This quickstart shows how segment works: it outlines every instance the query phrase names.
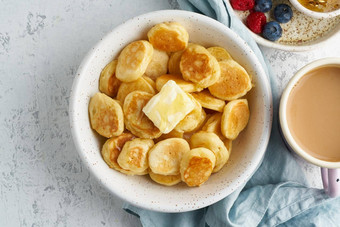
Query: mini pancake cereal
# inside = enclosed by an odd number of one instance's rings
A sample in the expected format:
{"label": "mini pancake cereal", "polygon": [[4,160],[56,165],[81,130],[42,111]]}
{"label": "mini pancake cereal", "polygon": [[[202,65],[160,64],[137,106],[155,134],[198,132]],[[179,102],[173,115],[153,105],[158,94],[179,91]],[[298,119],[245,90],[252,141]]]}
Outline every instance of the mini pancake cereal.
{"label": "mini pancake cereal", "polygon": [[157,78],[156,83],[156,87],[159,92],[163,86],[170,80],[173,80],[183,91],[191,93],[192,92],[200,91],[203,89],[197,86],[193,83],[189,81],[185,81],[180,75],[168,74],[165,75],[163,75]]}
{"label": "mini pancake cereal", "polygon": [[102,93],[96,93],[91,99],[89,105],[89,110],[91,126],[95,130],[101,135],[107,138],[120,135],[124,130],[124,118],[121,106],[119,104],[117,101]]}
{"label": "mini pancake cereal", "polygon": [[161,75],[166,74],[167,72],[169,57],[167,53],[166,52],[155,49],[154,50],[152,59],[147,68],[145,72],[145,75],[154,80]]}
{"label": "mini pancake cereal", "polygon": [[148,153],[150,149],[154,144],[153,140],[149,139],[147,139],[135,138],[134,140],[128,141],[124,144],[123,148],[118,157],[117,161],[118,163],[121,167],[134,173],[141,173],[145,172],[148,168],[149,167],[148,162]]}
{"label": "mini pancake cereal", "polygon": [[180,173],[180,164],[182,157],[185,153],[189,152],[190,148],[188,143],[186,140],[179,138],[170,138],[159,142],[150,150],[149,155],[149,165],[152,172],[157,174],[168,175],[176,175]]}
{"label": "mini pancake cereal", "polygon": [[[207,120],[202,128],[202,131],[211,132],[215,133],[223,142],[226,138],[222,135],[221,128],[221,121],[222,113],[216,113],[214,114],[207,119],[209,120]],[[228,150],[229,152],[229,149]]]}
{"label": "mini pancake cereal", "polygon": [[184,27],[178,23],[174,22],[165,22],[156,25],[150,29],[147,35],[150,42],[153,46],[156,50],[157,49],[168,52],[174,52],[182,50],[186,48],[188,43],[189,38],[189,34],[188,33]]}
{"label": "mini pancake cereal", "polygon": [[217,172],[225,165],[229,158],[229,152],[225,146],[222,140],[214,133],[210,132],[200,131],[200,132],[193,134],[190,140],[190,146],[191,148],[204,147],[210,150],[215,154],[216,160],[215,166],[213,170],[213,172]]}
{"label": "mini pancake cereal", "polygon": [[[107,140],[104,144],[101,151],[102,156],[104,160],[108,165],[109,167],[128,175],[134,175],[134,173],[128,170],[124,169],[118,164],[117,160],[125,143],[135,138],[135,136],[130,133],[123,133],[117,137],[113,137]],[[147,174],[147,172],[145,172],[141,175]]]}
{"label": "mini pancake cereal", "polygon": [[202,185],[205,181],[207,181],[211,174],[215,165],[216,158],[213,152],[206,148],[201,147],[190,150],[183,155],[180,165],[180,169],[181,177],[182,181],[186,183],[190,187]]}
{"label": "mini pancake cereal", "polygon": [[222,112],[225,105],[225,101],[217,98],[210,94],[211,93],[207,90],[202,90],[204,91],[193,93],[190,94],[205,108],[220,112]]}
{"label": "mini pancake cereal", "polygon": [[117,60],[114,60],[109,63],[109,65],[108,63],[102,71],[100,75],[99,84],[99,90],[103,93],[111,97],[115,97],[117,95],[118,89],[121,83],[121,81],[117,79],[115,75],[116,67],[118,62]]}
{"label": "mini pancake cereal", "polygon": [[153,96],[152,94],[146,92],[140,91],[134,91],[129,94],[125,99],[123,107],[124,115],[125,116],[126,128],[130,131],[135,135],[141,138],[145,138],[150,139],[158,138],[161,134],[160,130],[156,127],[150,119],[146,116],[142,110],[144,107]]}
{"label": "mini pancake cereal", "polygon": [[180,66],[180,62],[182,54],[183,54],[184,50],[181,51],[173,52],[170,56],[168,63],[168,70],[170,74],[181,75]]}
{"label": "mini pancake cereal", "polygon": [[235,100],[230,102],[225,106],[222,117],[221,128],[222,134],[227,138],[231,140],[234,140],[244,128],[245,128],[248,123],[250,114],[247,100],[245,99],[238,99],[240,100]]}
{"label": "mini pancake cereal", "polygon": [[180,174],[174,175],[164,175],[158,174],[151,172],[149,172],[149,175],[151,179],[159,184],[161,184],[167,186],[172,186],[177,184],[181,182],[181,176]]}
{"label": "mini pancake cereal", "polygon": [[195,106],[193,110],[188,114],[187,114],[183,120],[182,120],[176,125],[175,130],[181,132],[190,132],[195,130],[200,124],[204,119],[204,117],[202,120],[202,114],[205,115],[205,113],[201,105],[194,97],[189,94],[188,95],[192,100],[195,104]]}
{"label": "mini pancake cereal", "polygon": [[228,51],[222,47],[221,47],[215,46],[217,47],[210,47],[206,49],[211,53],[209,54],[211,54],[215,57],[218,62],[226,60],[231,60],[232,58]]}
{"label": "mini pancake cereal", "polygon": [[107,138],[101,149],[102,158],[109,167],[123,174],[130,175],[148,175],[152,181],[160,185],[169,187],[180,184],[192,187],[201,186],[211,175],[216,173],[226,166],[232,149],[232,143],[245,128],[249,120],[250,114],[247,99],[241,99],[252,87],[252,78],[244,68],[234,60],[228,52],[228,48],[220,46],[204,46],[189,42],[189,35],[184,26],[176,22],[165,22],[154,25],[148,32],[144,40],[135,40],[124,47],[118,56],[112,56],[111,61],[104,67],[99,76],[99,92],[93,95],[88,106],[90,125],[100,136]]}
{"label": "mini pancake cereal", "polygon": [[152,59],[153,53],[153,48],[151,44],[147,41],[143,40],[139,40],[131,43],[123,49],[119,56],[116,71],[116,77],[120,80],[124,82],[131,82],[136,80],[144,74],[149,64]]}
{"label": "mini pancake cereal", "polygon": [[120,86],[118,90],[117,96],[117,100],[118,100],[123,104],[125,99],[128,94],[134,91],[143,91],[149,93],[153,95],[156,93],[152,86],[150,84],[147,80],[146,77],[141,77],[136,80],[132,82],[123,82]]}
{"label": "mini pancake cereal", "polygon": [[199,87],[205,88],[212,85],[219,79],[220,75],[220,67],[215,57],[210,54],[204,47],[196,44],[190,44],[187,49],[183,53],[180,62],[180,68],[182,75],[185,80],[195,82]]}
{"label": "mini pancake cereal", "polygon": [[216,97],[225,100],[231,101],[243,96],[252,88],[251,78],[245,69],[234,60],[225,61],[219,62],[220,67],[221,71],[221,75],[219,79],[216,83],[212,85],[208,88],[211,94]]}

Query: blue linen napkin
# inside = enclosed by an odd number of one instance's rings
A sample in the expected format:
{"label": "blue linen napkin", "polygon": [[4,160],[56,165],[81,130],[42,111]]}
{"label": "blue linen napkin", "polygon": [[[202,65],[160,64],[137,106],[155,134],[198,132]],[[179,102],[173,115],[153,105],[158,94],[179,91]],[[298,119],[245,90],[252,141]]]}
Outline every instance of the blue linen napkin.
{"label": "blue linen napkin", "polygon": [[308,183],[302,171],[292,155],[287,149],[279,133],[278,118],[278,109],[279,99],[277,79],[273,76],[269,76],[271,73],[259,48],[243,24],[234,14],[232,9],[221,0],[177,0],[181,9],[200,13],[216,19],[230,28],[243,38],[253,50],[262,64],[271,81],[273,100],[274,115],[272,132],[267,150],[263,161],[261,165],[252,177],[247,183],[225,198],[218,202],[208,207],[193,211],[180,213],[164,213],[145,210],[126,203],[123,207],[126,211],[139,217],[143,226],[151,227],[182,226],[180,227],[217,226],[328,226],[340,226],[340,198],[330,198],[325,194],[323,190],[318,189],[308,188]]}

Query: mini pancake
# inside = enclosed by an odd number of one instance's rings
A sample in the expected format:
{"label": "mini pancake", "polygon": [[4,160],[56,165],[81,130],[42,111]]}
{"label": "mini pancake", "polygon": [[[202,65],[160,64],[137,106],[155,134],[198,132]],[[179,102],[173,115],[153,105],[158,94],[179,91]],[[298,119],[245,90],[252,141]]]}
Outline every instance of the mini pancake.
{"label": "mini pancake", "polygon": [[[123,133],[117,137],[113,137],[107,140],[104,144],[101,151],[102,157],[109,167],[128,175],[133,175],[137,174],[128,170],[124,169],[118,164],[117,160],[120,153],[123,148],[124,144],[128,141],[130,141],[136,137],[130,133]],[[147,174],[147,171],[142,172],[144,173],[140,173],[137,175],[142,175]]]}
{"label": "mini pancake", "polygon": [[225,61],[219,62],[221,70],[221,75],[219,79],[216,83],[212,85],[208,88],[211,94],[216,97],[225,100],[231,101],[243,96],[249,91],[252,87],[251,79],[246,70],[234,60]]}
{"label": "mini pancake", "polygon": [[155,49],[154,50],[152,59],[147,68],[144,74],[154,80],[158,77],[167,73],[168,64],[169,58],[168,54],[166,52]]}
{"label": "mini pancake", "polygon": [[207,148],[199,147],[200,148],[195,148],[184,154],[181,161],[180,166],[181,180],[191,187],[201,185],[206,181],[207,181],[210,176],[215,165],[215,156],[213,152]]}
{"label": "mini pancake", "polygon": [[150,78],[146,76],[142,76],[142,78],[144,78],[152,87],[155,91],[157,91],[156,86],[156,85],[155,81]]}
{"label": "mini pancake", "polygon": [[145,138],[150,139],[158,138],[161,134],[159,130],[153,123],[144,113],[142,109],[153,96],[152,94],[146,92],[140,91],[135,91],[127,95],[124,102],[123,108],[125,119],[126,128],[130,131],[135,135],[141,138]]}
{"label": "mini pancake", "polygon": [[168,70],[170,74],[181,75],[180,66],[181,55],[182,56],[184,50],[181,51],[173,52],[170,56],[168,63]]}
{"label": "mini pancake", "polygon": [[199,87],[205,88],[212,85],[219,79],[220,75],[220,67],[215,57],[214,57],[202,46],[195,44],[190,44],[187,49],[183,53],[180,62],[180,68],[182,75],[185,80],[190,81],[196,83]]}
{"label": "mini pancake", "polygon": [[157,138],[154,140],[156,143],[166,139],[173,138],[183,138],[183,132],[179,132],[174,129],[173,130],[166,134],[162,134],[159,138]]}
{"label": "mini pancake", "polygon": [[239,134],[247,125],[249,120],[250,113],[248,105],[248,101],[245,99],[240,99],[238,100],[230,101],[224,108],[224,109],[221,122],[221,130],[223,135],[227,138],[231,140],[234,140]]}
{"label": "mini pancake", "polygon": [[228,150],[229,152],[229,156],[231,154],[232,148],[232,140],[225,138],[223,140],[224,144]]}
{"label": "mini pancake", "polygon": [[190,132],[195,130],[204,119],[202,119],[202,112],[204,112],[201,105],[193,96],[188,93],[188,95],[194,103],[195,105],[194,109],[188,114],[185,116],[183,120],[182,120],[176,125],[175,130],[181,132]]}
{"label": "mini pancake", "polygon": [[[221,121],[222,113],[216,113],[212,115],[211,115],[202,128],[202,131],[210,132],[215,133],[223,142],[226,138],[222,135],[221,128]],[[229,152],[229,149],[228,150]]]}
{"label": "mini pancake", "polygon": [[118,60],[114,60],[107,64],[101,72],[99,80],[99,90],[103,93],[113,98],[117,95],[118,89],[121,83],[120,80],[117,79],[115,75],[116,67]]}
{"label": "mini pancake", "polygon": [[180,164],[183,154],[189,152],[190,148],[188,143],[186,140],[179,138],[169,138],[171,139],[166,139],[155,144],[153,148],[149,151],[149,166],[152,172],[157,174],[166,175],[175,175],[179,174],[180,170]]}
{"label": "mini pancake", "polygon": [[210,47],[206,49],[211,53],[209,54],[211,54],[215,57],[218,62],[226,60],[228,60],[232,59],[232,58],[228,51],[222,47],[216,46],[214,47]]}
{"label": "mini pancake", "polygon": [[141,77],[145,72],[152,58],[153,54],[153,48],[151,44],[147,41],[143,40],[138,40],[140,41],[135,41],[129,44],[123,49],[118,58],[118,61],[116,69],[116,77],[120,80],[124,82],[131,82]]}
{"label": "mini pancake", "polygon": [[134,173],[141,173],[145,172],[148,168],[148,153],[150,149],[154,144],[153,140],[149,139],[145,139],[137,138],[130,141],[128,141],[124,144],[123,148],[118,157],[117,161],[120,166],[124,169],[128,170]]}
{"label": "mini pancake", "polygon": [[96,93],[91,99],[89,105],[89,111],[91,127],[101,135],[107,138],[120,135],[124,130],[124,117],[122,109],[120,105],[117,101],[102,93]]}
{"label": "mini pancake", "polygon": [[173,80],[183,91],[188,92],[194,92],[202,90],[203,89],[199,87],[195,84],[189,81],[185,81],[180,75],[166,74],[167,75],[163,75],[157,78],[156,83],[156,87],[159,92],[163,86],[170,80]]}
{"label": "mini pancake", "polygon": [[174,22],[165,22],[156,25],[150,29],[147,35],[150,42],[153,46],[156,50],[157,49],[168,52],[174,52],[182,50],[186,48],[188,43],[189,38],[189,34],[188,33],[184,27],[178,23]]}
{"label": "mini pancake", "polygon": [[181,182],[181,176],[180,174],[174,175],[164,175],[153,173],[152,170],[149,174],[150,178],[157,183],[167,186],[172,186],[177,184]]}
{"label": "mini pancake", "polygon": [[205,108],[220,112],[222,112],[225,105],[225,101],[217,98],[210,94],[211,93],[207,90],[202,90],[204,91],[193,93],[190,94]]}
{"label": "mini pancake", "polygon": [[216,163],[213,172],[217,172],[225,165],[229,158],[229,152],[225,146],[222,140],[214,133],[210,132],[200,131],[200,132],[193,134],[190,139],[190,147],[193,148],[203,147],[208,149],[212,151],[215,154],[216,158]]}
{"label": "mini pancake", "polygon": [[118,90],[117,96],[117,100],[118,100],[123,104],[125,99],[128,94],[134,91],[143,91],[149,93],[153,95],[156,93],[152,86],[150,84],[146,79],[146,77],[141,77],[136,80],[132,82],[123,82],[120,86]]}

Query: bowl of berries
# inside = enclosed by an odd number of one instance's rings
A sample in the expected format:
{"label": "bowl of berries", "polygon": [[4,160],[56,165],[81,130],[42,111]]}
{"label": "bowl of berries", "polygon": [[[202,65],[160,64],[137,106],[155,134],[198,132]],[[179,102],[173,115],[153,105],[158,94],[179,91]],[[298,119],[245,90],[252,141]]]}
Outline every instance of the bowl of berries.
{"label": "bowl of berries", "polygon": [[253,37],[257,43],[263,46],[280,49],[288,51],[304,51],[313,49],[319,47],[323,44],[340,30],[340,16],[329,18],[318,18],[312,17],[307,14],[301,12],[288,0],[279,0],[275,1],[269,0],[231,0],[226,2],[227,6],[233,9],[236,15],[245,25],[250,30]]}

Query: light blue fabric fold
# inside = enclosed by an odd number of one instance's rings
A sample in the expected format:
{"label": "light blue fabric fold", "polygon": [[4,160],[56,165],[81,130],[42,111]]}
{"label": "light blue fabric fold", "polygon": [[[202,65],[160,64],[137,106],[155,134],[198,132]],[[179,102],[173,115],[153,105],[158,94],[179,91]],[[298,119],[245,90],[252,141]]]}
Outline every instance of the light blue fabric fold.
{"label": "light blue fabric fold", "polygon": [[166,227],[179,226],[183,227],[216,226],[276,226],[280,225],[285,226],[340,226],[340,198],[333,199],[328,197],[322,190],[318,189],[309,188],[308,183],[300,167],[296,162],[292,155],[287,149],[280,135],[278,123],[278,109],[279,99],[277,79],[272,75],[268,66],[258,46],[241,21],[237,19],[233,12],[223,0],[177,0],[181,9],[200,13],[208,16],[214,18],[233,30],[245,40],[255,53],[263,66],[271,82],[273,97],[273,104],[274,112],[272,132],[267,150],[263,161],[261,165],[249,181],[244,185],[222,200],[208,207],[189,212],[168,214],[141,209],[125,203],[123,209],[139,217],[143,226],[152,227]]}

